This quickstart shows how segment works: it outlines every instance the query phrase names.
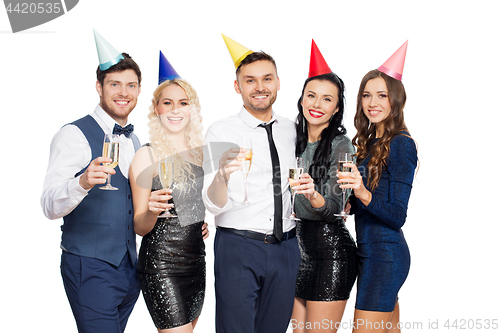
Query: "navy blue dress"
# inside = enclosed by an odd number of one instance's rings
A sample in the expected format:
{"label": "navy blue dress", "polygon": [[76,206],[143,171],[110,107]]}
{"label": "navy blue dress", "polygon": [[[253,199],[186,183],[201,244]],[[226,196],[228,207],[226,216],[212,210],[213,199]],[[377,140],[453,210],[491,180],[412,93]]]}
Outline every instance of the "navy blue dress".
{"label": "navy blue dress", "polygon": [[[357,238],[358,272],[356,309],[368,311],[392,312],[397,302],[397,294],[407,277],[410,265],[410,253],[401,228],[405,222],[408,203],[411,191],[417,160],[417,153],[414,141],[405,135],[397,135],[391,141],[387,165],[383,170],[378,186],[372,194],[372,201],[365,207],[358,198],[351,196],[352,211],[355,215],[356,233]],[[367,167],[370,155],[359,164],[358,168],[363,178],[364,184],[368,189],[367,180]]]}

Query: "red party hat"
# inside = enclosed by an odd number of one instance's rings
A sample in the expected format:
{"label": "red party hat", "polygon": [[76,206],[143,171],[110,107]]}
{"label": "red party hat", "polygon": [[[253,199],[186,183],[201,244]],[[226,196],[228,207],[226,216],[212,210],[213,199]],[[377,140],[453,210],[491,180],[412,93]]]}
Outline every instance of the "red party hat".
{"label": "red party hat", "polygon": [[324,74],[331,73],[332,71],[329,67],[317,46],[313,39],[312,41],[309,72],[308,78]]}
{"label": "red party hat", "polygon": [[378,68],[378,70],[396,79],[401,81],[404,67],[405,59],[407,49],[408,39],[385,63]]}

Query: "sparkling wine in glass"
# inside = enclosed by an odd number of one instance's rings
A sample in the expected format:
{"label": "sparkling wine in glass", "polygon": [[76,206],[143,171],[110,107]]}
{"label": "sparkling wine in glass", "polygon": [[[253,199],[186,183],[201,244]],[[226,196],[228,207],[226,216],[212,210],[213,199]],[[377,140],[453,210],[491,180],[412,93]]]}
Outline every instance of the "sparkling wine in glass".
{"label": "sparkling wine in glass", "polygon": [[[159,162],[159,177],[163,188],[169,189],[173,182],[173,171],[174,173],[173,159],[169,157],[167,157]],[[177,215],[171,214],[169,210],[167,209],[166,211],[159,215],[157,216],[160,217],[169,218],[173,217],[177,217]]]}
{"label": "sparkling wine in glass", "polygon": [[[113,160],[109,163],[103,163],[103,165],[109,167],[114,168],[118,165],[119,161],[119,135],[111,134],[105,134],[103,148],[102,156],[110,158]],[[118,190],[118,188],[111,186],[111,174],[108,174],[108,181],[106,186],[100,187],[100,189],[105,190]]]}
{"label": "sparkling wine in glass", "polygon": [[292,190],[292,210],[291,214],[287,217],[283,217],[291,220],[300,220],[300,219],[296,217],[294,210],[295,196],[296,192],[292,188],[298,184],[297,180],[301,177],[300,176],[304,171],[304,162],[303,158],[299,157],[297,157],[292,165],[290,165],[289,170],[289,176],[288,178],[291,190]]}
{"label": "sparkling wine in glass", "polygon": [[250,204],[248,197],[247,178],[251,167],[253,154],[252,143],[251,139],[239,139],[238,144],[239,148],[243,148],[247,150],[246,151],[244,157],[238,157],[238,161],[242,162],[242,166],[241,170],[243,175],[244,181],[244,199],[243,204]]}
{"label": "sparkling wine in glass", "polygon": [[[352,163],[353,159],[352,154],[348,153],[340,153],[339,156],[339,162],[338,172],[351,172],[351,168],[349,167],[344,166],[345,163]],[[346,202],[345,198],[346,190],[344,187],[342,190],[342,202],[343,208],[341,213],[335,214],[333,215],[343,217],[348,217],[348,215],[345,211]]]}

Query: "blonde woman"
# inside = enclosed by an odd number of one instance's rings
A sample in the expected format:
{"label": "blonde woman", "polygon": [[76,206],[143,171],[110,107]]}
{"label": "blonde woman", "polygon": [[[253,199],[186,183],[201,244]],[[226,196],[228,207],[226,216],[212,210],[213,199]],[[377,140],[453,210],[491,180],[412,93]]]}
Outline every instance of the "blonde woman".
{"label": "blonde woman", "polygon": [[[143,147],[137,152],[131,165],[130,180],[133,198],[135,232],[143,237],[139,254],[138,269],[143,293],[147,306],[158,332],[168,332],[175,328],[175,332],[192,332],[203,307],[205,284],[205,248],[203,240],[202,228],[204,217],[204,207],[201,196],[203,183],[202,156],[202,130],[199,100],[195,91],[188,82],[179,78],[162,82],[155,90],[148,117],[149,121],[151,143]],[[173,183],[170,189],[163,189],[158,176],[158,162],[168,156],[172,158],[174,167]],[[167,209],[179,217],[167,218],[157,216]]]}

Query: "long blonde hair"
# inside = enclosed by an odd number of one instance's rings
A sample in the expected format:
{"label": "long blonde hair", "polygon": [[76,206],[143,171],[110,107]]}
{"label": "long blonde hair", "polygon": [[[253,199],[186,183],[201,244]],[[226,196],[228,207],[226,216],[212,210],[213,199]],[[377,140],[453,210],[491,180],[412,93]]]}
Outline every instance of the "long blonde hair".
{"label": "long blonde hair", "polygon": [[190,110],[190,119],[185,130],[185,138],[187,145],[190,149],[188,153],[191,154],[194,159],[195,164],[201,166],[203,159],[203,153],[202,149],[203,143],[203,138],[202,117],[200,113],[201,108],[197,94],[193,87],[186,81],[180,78],[173,79],[162,82],[154,91],[152,101],[152,105],[149,107],[148,122],[151,146],[154,152],[155,160],[159,161],[167,156],[174,156],[174,180],[180,184],[185,184],[187,179],[190,179],[193,183],[195,178],[189,163],[183,159],[168,137],[165,128],[160,119],[155,112],[155,107],[158,106],[161,95],[164,89],[171,84],[176,84],[184,90],[188,98]]}

